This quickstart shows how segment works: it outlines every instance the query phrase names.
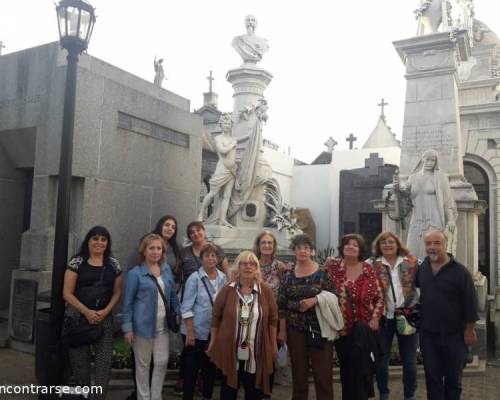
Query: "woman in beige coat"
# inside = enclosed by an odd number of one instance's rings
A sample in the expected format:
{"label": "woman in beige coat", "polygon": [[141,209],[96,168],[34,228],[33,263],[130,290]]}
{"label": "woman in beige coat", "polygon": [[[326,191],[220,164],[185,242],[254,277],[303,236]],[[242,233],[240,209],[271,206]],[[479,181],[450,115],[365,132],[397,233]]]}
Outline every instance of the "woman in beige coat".
{"label": "woman in beige coat", "polygon": [[245,392],[245,400],[259,400],[265,395],[270,395],[270,376],[273,371],[273,361],[277,355],[276,333],[278,316],[276,301],[271,288],[261,281],[259,261],[255,254],[249,251],[243,251],[234,262],[233,282],[226,286],[218,293],[213,308],[211,336],[208,352],[210,358],[222,372],[224,377],[221,387],[221,400],[232,400],[237,398],[239,385],[243,385]]}

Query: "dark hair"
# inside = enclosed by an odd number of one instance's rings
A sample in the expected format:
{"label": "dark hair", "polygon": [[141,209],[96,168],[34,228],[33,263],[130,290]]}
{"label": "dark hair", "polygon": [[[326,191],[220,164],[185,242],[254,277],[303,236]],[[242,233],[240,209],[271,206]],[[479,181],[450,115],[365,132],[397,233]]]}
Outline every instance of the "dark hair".
{"label": "dark hair", "polygon": [[[159,235],[163,238],[162,232],[163,226],[167,220],[171,220],[175,222],[176,229],[172,237],[167,241],[168,245],[172,247],[176,260],[176,264],[179,264],[180,260],[180,250],[177,241],[178,223],[175,217],[169,215],[165,215],[158,220],[154,229],[151,233],[154,233]],[[178,265],[173,266],[177,271]]]}
{"label": "dark hair", "polygon": [[344,235],[341,239],[341,241],[338,247],[338,251],[341,258],[343,258],[344,254],[343,250],[345,245],[347,245],[350,240],[354,240],[357,242],[359,249],[358,260],[360,261],[364,259],[365,251],[366,251],[365,244],[365,240],[362,236],[358,234],[352,233],[353,234],[348,234]]}
{"label": "dark hair", "polygon": [[192,221],[187,225],[186,232],[188,239],[191,240],[190,236],[190,232],[192,228],[203,229],[205,232],[205,227],[202,221]]}
{"label": "dark hair", "polygon": [[79,256],[83,258],[84,261],[87,261],[90,256],[89,249],[89,242],[92,237],[97,236],[104,236],[107,240],[107,245],[103,257],[103,261],[105,265],[109,264],[110,257],[113,257],[111,248],[112,244],[111,236],[109,232],[105,227],[101,226],[95,226],[88,231],[81,244],[80,248],[78,252],[75,256]]}
{"label": "dark hair", "polygon": [[199,256],[201,260],[203,258],[204,254],[211,252],[213,252],[217,257],[219,254],[219,253],[218,249],[215,244],[211,243],[207,243],[201,248]]}
{"label": "dark hair", "polygon": [[315,247],[313,242],[309,235],[305,234],[300,234],[295,236],[294,236],[291,242],[291,249],[294,250],[299,246],[301,245],[305,245],[310,246],[311,250],[315,250]]}
{"label": "dark hair", "polygon": [[376,238],[372,244],[372,256],[377,258],[382,256],[382,252],[380,246],[381,241],[385,241],[389,238],[393,238],[396,242],[397,246],[397,256],[404,256],[408,255],[409,251],[403,243],[399,236],[392,232],[387,231],[379,234]]}
{"label": "dark hair", "polygon": [[256,238],[254,242],[254,246],[253,251],[260,260],[261,255],[260,248],[260,243],[261,239],[265,236],[269,236],[272,238],[273,242],[273,248],[272,259],[274,260],[277,250],[277,240],[275,236],[272,232],[265,230],[259,234]]}

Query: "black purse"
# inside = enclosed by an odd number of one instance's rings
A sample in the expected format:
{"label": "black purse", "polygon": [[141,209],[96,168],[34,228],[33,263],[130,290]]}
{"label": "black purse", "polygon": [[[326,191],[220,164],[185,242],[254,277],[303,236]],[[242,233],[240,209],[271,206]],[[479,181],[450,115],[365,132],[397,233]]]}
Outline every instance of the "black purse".
{"label": "black purse", "polygon": [[[104,329],[102,324],[90,324],[86,318],[81,314],[76,316],[65,316],[63,323],[61,337],[61,341],[64,346],[72,348],[84,346],[92,344],[98,341],[104,335]],[[101,270],[100,279],[99,284],[95,287],[102,287],[105,267],[104,265]],[[98,297],[94,300],[96,305],[99,305],[101,299]]]}
{"label": "black purse", "polygon": [[306,347],[316,349],[323,349],[326,342],[326,338],[323,338],[320,334],[313,332],[312,328],[310,325],[308,330],[305,331],[305,335]]}
{"label": "black purse", "polygon": [[178,333],[180,328],[178,323],[177,320],[177,316],[170,308],[168,304],[167,300],[163,291],[159,285],[156,279],[156,278],[151,275],[148,275],[153,281],[158,290],[159,293],[164,303],[165,308],[166,312],[166,319],[168,328],[174,333]]}
{"label": "black purse", "polygon": [[72,348],[89,345],[98,341],[104,335],[104,329],[102,324],[90,324],[84,316],[80,315],[75,317],[67,317],[64,319],[61,340],[63,345]]}

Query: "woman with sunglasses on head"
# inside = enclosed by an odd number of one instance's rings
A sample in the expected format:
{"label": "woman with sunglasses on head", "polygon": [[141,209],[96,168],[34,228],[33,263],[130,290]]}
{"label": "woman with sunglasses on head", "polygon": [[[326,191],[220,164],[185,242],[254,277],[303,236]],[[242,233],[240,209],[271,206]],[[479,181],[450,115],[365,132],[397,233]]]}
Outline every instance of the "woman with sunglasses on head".
{"label": "woman with sunglasses on head", "polygon": [[[112,345],[113,322],[112,311],[120,299],[122,287],[121,269],[117,260],[112,256],[110,232],[104,227],[95,225],[86,235],[77,254],[69,261],[64,278],[63,296],[66,303],[65,320],[80,318],[84,318],[92,325],[102,325],[104,334],[93,344],[95,353],[95,384],[103,388],[102,395],[94,398],[105,398],[110,374],[113,350]],[[77,384],[83,386],[91,386],[91,377],[90,344],[78,347],[70,348],[69,353],[70,361]]]}
{"label": "woman with sunglasses on head", "polygon": [[259,262],[257,256],[252,251],[244,251],[235,259],[233,273],[233,281],[219,292],[214,303],[212,319],[211,336],[208,350],[208,354],[213,363],[222,371],[223,377],[220,400],[237,400],[239,386],[243,384],[245,395],[245,400],[260,400],[265,395],[270,395],[270,376],[273,370],[273,361],[277,355],[276,333],[278,316],[276,302],[271,288],[262,282]]}
{"label": "woman with sunglasses on head", "polygon": [[408,250],[397,235],[391,232],[381,232],[372,244],[372,258],[368,261],[372,263],[377,273],[383,289],[385,306],[384,321],[381,325],[380,334],[382,352],[377,371],[377,384],[381,400],[389,399],[388,375],[389,357],[394,336],[396,335],[403,369],[404,400],[414,400],[417,384],[416,354],[418,341],[416,332],[413,328],[410,332],[398,331],[396,317],[398,310],[414,310],[419,300],[419,294],[416,288],[416,278],[418,261]]}

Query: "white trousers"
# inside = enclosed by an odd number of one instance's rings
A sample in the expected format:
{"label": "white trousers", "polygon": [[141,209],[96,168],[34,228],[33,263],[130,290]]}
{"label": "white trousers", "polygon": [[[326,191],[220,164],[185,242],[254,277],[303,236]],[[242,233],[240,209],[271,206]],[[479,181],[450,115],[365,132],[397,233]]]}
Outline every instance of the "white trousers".
{"label": "white trousers", "polygon": [[[161,400],[164,380],[167,370],[167,366],[169,355],[169,344],[168,331],[163,331],[157,333],[155,338],[149,339],[136,335],[133,344],[136,371],[137,393],[138,400]],[[149,378],[151,358],[152,354],[154,364],[151,382],[151,388],[149,384]]]}

